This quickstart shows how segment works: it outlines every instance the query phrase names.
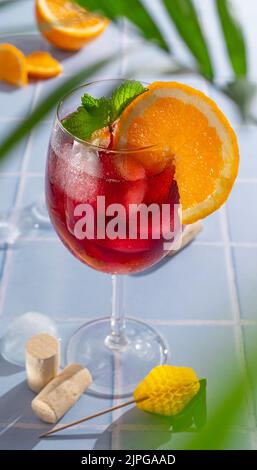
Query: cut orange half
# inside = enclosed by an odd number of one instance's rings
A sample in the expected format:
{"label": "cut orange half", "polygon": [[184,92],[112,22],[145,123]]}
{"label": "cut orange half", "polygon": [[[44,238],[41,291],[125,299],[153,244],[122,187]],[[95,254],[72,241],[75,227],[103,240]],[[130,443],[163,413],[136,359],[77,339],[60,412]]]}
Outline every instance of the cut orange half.
{"label": "cut orange half", "polygon": [[87,11],[74,2],[67,0],[36,0],[36,16],[39,28],[42,34],[54,45],[65,50],[77,50],[83,47],[88,42],[102,33],[108,24],[108,20]]}
{"label": "cut orange half", "polygon": [[14,85],[19,86],[25,86],[28,82],[27,69],[26,62],[26,58],[22,52],[14,46],[10,44],[0,44],[0,79]]}
{"label": "cut orange half", "polygon": [[37,51],[32,53],[26,58],[28,75],[34,78],[49,78],[54,77],[60,74],[63,70],[62,65],[47,52],[43,51]]}
{"label": "cut orange half", "polygon": [[178,185],[182,210],[182,220],[184,224],[189,224],[205,217],[215,211],[225,202],[229,195],[238,172],[239,160],[239,152],[236,136],[227,119],[214,102],[203,93],[195,89],[177,82],[156,82],[149,86],[148,91],[137,98],[126,108],[116,126],[114,144],[117,149],[122,148],[134,149],[151,145],[157,147],[147,152],[135,153],[135,157],[140,160],[147,172],[151,174],[161,172],[172,159],[175,166],[175,178]]}

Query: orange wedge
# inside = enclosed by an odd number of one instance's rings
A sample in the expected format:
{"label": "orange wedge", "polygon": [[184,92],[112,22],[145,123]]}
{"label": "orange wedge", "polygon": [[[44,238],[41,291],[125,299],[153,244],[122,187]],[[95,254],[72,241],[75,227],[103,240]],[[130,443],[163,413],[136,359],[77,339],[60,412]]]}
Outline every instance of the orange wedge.
{"label": "orange wedge", "polygon": [[49,78],[57,76],[61,73],[63,69],[60,63],[55,59],[47,52],[43,51],[36,51],[27,56],[26,60],[27,64],[27,69],[29,77],[38,78]]}
{"label": "orange wedge", "polygon": [[49,42],[58,47],[65,50],[79,50],[87,43],[102,33],[108,24],[108,20],[91,13],[70,0],[36,0],[36,16],[39,28],[41,32]]}
{"label": "orange wedge", "polygon": [[28,82],[26,59],[23,53],[18,49],[14,46],[10,44],[0,44],[0,79],[9,83],[20,87],[26,85]]}
{"label": "orange wedge", "polygon": [[139,96],[126,108],[117,124],[114,139],[114,146],[118,149],[124,148],[133,149],[157,144],[157,148],[142,153],[136,152],[134,157],[141,161],[146,171],[152,175],[162,171],[172,159],[175,166],[175,178],[178,185],[182,210],[182,220],[184,224],[189,224],[205,217],[215,211],[225,202],[229,195],[238,172],[239,160],[239,153],[236,135],[225,116],[213,101],[200,91],[177,82],[157,82],[150,85],[147,92]]}

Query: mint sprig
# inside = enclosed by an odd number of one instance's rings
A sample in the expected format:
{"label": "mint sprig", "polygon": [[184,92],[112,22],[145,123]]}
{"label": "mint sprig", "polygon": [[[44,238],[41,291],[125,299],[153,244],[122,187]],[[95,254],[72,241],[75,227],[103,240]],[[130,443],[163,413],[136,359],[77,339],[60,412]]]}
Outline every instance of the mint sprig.
{"label": "mint sprig", "polygon": [[73,135],[83,140],[89,140],[94,132],[104,127],[111,126],[118,118],[124,110],[135,98],[148,90],[139,81],[127,80],[114,90],[109,98],[102,97],[100,98],[95,98],[88,94],[84,94],[81,99],[82,106],[79,106],[78,109],[62,121],[63,126]]}

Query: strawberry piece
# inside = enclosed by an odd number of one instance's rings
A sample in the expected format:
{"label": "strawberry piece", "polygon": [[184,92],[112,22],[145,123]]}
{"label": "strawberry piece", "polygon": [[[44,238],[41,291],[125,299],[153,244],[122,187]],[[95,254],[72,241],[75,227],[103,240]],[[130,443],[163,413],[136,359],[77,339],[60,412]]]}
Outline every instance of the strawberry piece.
{"label": "strawberry piece", "polygon": [[145,170],[142,164],[130,155],[118,155],[115,159],[114,163],[118,172],[118,173],[121,177],[127,181],[134,181],[141,180],[145,178],[146,174]]}

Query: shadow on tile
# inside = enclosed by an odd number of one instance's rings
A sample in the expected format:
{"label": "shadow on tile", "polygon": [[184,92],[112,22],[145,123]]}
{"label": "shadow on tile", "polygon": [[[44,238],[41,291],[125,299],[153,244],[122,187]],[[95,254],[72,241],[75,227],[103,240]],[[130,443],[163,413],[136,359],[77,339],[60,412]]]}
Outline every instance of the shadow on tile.
{"label": "shadow on tile", "polygon": [[17,373],[22,371],[23,369],[23,368],[17,365],[12,364],[7,361],[0,355],[0,376],[9,376]]}
{"label": "shadow on tile", "polygon": [[27,55],[37,50],[46,50],[48,46],[46,41],[44,40],[39,32],[32,33],[24,31],[23,33],[18,35],[14,34],[6,34],[0,38],[2,42],[10,43],[22,51],[26,55]]}
{"label": "shadow on tile", "polygon": [[[61,433],[52,436],[44,440],[45,442],[54,441],[54,442],[61,441],[82,441],[91,439],[95,441],[92,450],[98,450],[121,449],[125,450],[130,449],[158,449],[169,442],[172,435],[169,429],[170,425],[165,422],[165,418],[153,416],[141,412],[134,407],[125,413],[121,417],[106,428],[102,433],[98,432],[94,433],[81,430],[71,434],[70,430],[64,431],[63,436]],[[94,424],[97,424],[96,419]],[[125,437],[124,443],[123,436]],[[117,439],[113,436],[117,436]]]}
{"label": "shadow on tile", "polygon": [[[141,413],[137,409],[132,409],[127,412],[120,418],[109,426],[101,433],[83,432],[79,432],[72,434],[54,435],[46,439],[46,442],[50,441],[74,441],[94,439],[95,442],[92,450],[109,450],[108,444],[109,444],[112,437],[112,449],[116,450],[121,449],[125,450],[138,449],[157,449],[168,443],[170,440],[172,435],[167,424],[159,426],[158,431],[156,431],[156,427],[161,420],[161,418],[158,419],[147,416],[148,419],[145,420]],[[117,441],[113,436],[117,434]],[[140,428],[138,432],[136,428]]]}
{"label": "shadow on tile", "polygon": [[8,93],[12,93],[13,92],[16,90],[16,87],[10,84],[2,82],[0,82],[0,92]]}
{"label": "shadow on tile", "polygon": [[142,412],[136,408],[133,407],[114,422],[99,436],[94,446],[94,450],[99,450],[103,448],[103,443],[106,439],[104,434],[111,433],[112,437],[112,449],[115,450],[121,449],[125,450],[138,449],[158,449],[169,443],[172,438],[172,434],[170,430],[170,425],[165,417],[154,416]]}
{"label": "shadow on tile", "polygon": [[61,62],[65,60],[75,56],[79,54],[80,51],[68,51],[59,49],[50,44],[48,44],[48,50],[53,57],[59,61]]}
{"label": "shadow on tile", "polygon": [[[109,438],[109,431],[106,430],[102,433],[96,432],[94,433],[90,432],[84,433],[80,433],[69,435],[70,434],[63,435],[57,434],[59,435],[53,435],[44,439],[44,442],[57,441],[62,441],[83,440],[93,440],[97,442],[103,442],[107,443],[105,438],[107,434]],[[94,451],[95,449],[104,450],[110,450],[105,447],[95,447],[94,445]]]}
{"label": "shadow on tile", "polygon": [[[35,417],[31,409],[31,402],[34,396],[34,394],[29,390],[25,381],[23,381],[1,397],[0,420],[0,449],[6,450],[15,448],[21,450],[31,450],[38,442],[38,437],[41,432],[43,430],[32,425],[40,423]],[[22,424],[28,422],[32,423],[31,428]]]}

